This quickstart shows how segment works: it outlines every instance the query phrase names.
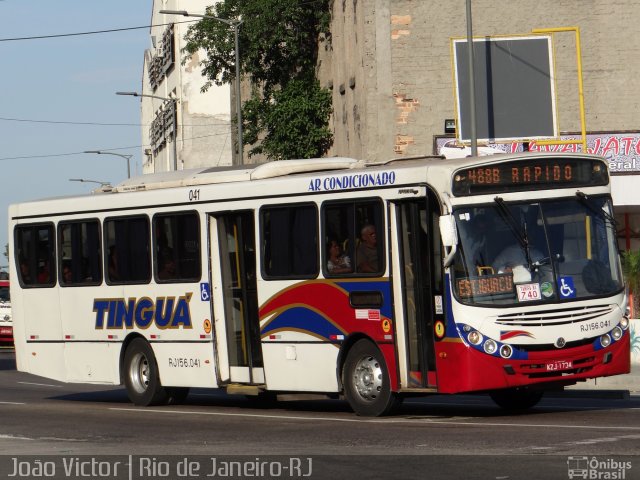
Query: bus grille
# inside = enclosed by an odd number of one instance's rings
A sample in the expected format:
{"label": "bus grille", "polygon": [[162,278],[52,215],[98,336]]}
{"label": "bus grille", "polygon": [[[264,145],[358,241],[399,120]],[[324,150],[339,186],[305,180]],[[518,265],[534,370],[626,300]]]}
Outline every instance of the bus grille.
{"label": "bus grille", "polygon": [[500,315],[496,318],[496,323],[500,325],[517,326],[527,327],[536,326],[564,325],[596,319],[611,314],[617,306],[614,305],[599,305],[569,309],[563,309]]}

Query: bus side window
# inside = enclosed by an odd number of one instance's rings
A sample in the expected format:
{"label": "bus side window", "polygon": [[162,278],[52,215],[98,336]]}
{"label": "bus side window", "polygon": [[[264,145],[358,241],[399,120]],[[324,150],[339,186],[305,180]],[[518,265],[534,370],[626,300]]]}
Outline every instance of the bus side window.
{"label": "bus side window", "polygon": [[100,227],[98,220],[89,220],[73,222],[61,222],[58,226],[59,262],[60,268],[59,277],[61,286],[98,285],[102,282]]}
{"label": "bus side window", "polygon": [[315,204],[297,204],[299,205],[276,206],[265,207],[261,209],[262,246],[263,250],[262,259],[263,263],[262,268],[265,278],[315,278],[318,273],[318,214]]}
{"label": "bus side window", "polygon": [[149,221],[147,216],[108,218],[104,223],[104,242],[107,255],[105,272],[109,284],[145,284],[150,282],[151,278],[150,240]]}
{"label": "bus side window", "polygon": [[[384,240],[384,227],[382,215],[382,206],[379,200],[360,200],[358,201],[348,201],[326,202],[323,206],[323,236],[324,242],[327,247],[323,253],[323,269],[326,276],[340,276],[357,274],[378,275],[384,272],[385,261],[383,244]],[[333,268],[335,262],[330,260],[331,253],[328,247],[333,243],[337,243],[341,248],[343,257],[348,257],[351,270],[344,268],[337,269]]]}
{"label": "bus side window", "polygon": [[199,218],[196,212],[181,212],[153,216],[154,243],[153,247],[154,255],[156,281],[160,283],[166,282],[191,281],[189,282],[199,281],[201,277],[200,246],[200,229]]}
{"label": "bus side window", "polygon": [[52,224],[40,225],[18,225],[15,230],[15,260],[19,266],[18,273],[21,285],[27,287],[51,287],[55,285],[55,257],[54,228]]}

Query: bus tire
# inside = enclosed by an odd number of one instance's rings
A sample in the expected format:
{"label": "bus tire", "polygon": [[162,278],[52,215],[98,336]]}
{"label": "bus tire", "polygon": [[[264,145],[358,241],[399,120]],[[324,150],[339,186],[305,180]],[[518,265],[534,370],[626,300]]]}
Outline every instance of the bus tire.
{"label": "bus tire", "polygon": [[159,377],[159,372],[156,360],[152,350],[147,341],[142,338],[136,338],[129,345],[126,350],[124,360],[124,377],[127,393],[130,399],[135,405],[142,406],[147,406],[165,404],[169,401],[169,395],[167,391],[161,384]]}
{"label": "bus tire", "polygon": [[544,393],[542,390],[533,390],[526,388],[511,388],[513,389],[498,390],[490,392],[490,396],[497,405],[506,410],[513,411],[521,411],[529,409],[535,406],[541,399]]}
{"label": "bus tire", "polygon": [[345,397],[356,414],[362,416],[380,416],[388,414],[399,405],[400,400],[397,394],[391,391],[388,370],[382,354],[378,348],[370,341],[362,339],[356,342],[348,352],[344,365],[342,378]]}

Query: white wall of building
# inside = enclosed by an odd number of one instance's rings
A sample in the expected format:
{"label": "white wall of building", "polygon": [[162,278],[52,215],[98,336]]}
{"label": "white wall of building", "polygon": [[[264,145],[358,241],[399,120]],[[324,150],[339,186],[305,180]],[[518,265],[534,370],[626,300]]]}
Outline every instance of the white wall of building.
{"label": "white wall of building", "polygon": [[[186,10],[191,13],[204,14],[207,7],[215,3],[211,0],[154,0],[151,17],[150,48],[145,52],[142,85],[142,94],[161,98],[141,97],[141,112],[143,155],[143,173],[150,173],[210,166],[231,165],[233,145],[230,120],[231,102],[229,85],[212,86],[204,93],[200,90],[206,81],[199,64],[205,52],[200,52],[183,65],[184,35],[197,18],[157,13],[161,10]],[[150,129],[153,121],[167,104],[162,98],[176,99],[177,113],[177,142],[168,141],[159,147],[153,147]],[[170,23],[174,23],[174,65],[160,76],[161,81],[156,82],[156,89],[152,87],[148,68],[154,57],[161,56],[164,48],[163,37]]]}

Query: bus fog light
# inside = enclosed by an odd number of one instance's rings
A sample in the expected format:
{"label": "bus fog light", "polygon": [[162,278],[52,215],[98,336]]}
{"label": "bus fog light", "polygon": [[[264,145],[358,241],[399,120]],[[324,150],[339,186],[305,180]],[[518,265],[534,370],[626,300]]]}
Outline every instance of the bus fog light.
{"label": "bus fog light", "polygon": [[605,334],[600,337],[600,339],[601,345],[604,347],[608,347],[611,343],[611,337],[607,334]]}
{"label": "bus fog light", "polygon": [[627,317],[622,317],[622,318],[620,321],[619,326],[624,330],[626,330],[628,328],[629,324],[629,318]]}
{"label": "bus fog light", "polygon": [[497,345],[495,341],[491,339],[489,339],[484,343],[483,347],[484,351],[488,354],[492,354],[496,352],[497,348]]}
{"label": "bus fog light", "polygon": [[474,345],[478,345],[480,344],[482,340],[482,336],[479,332],[475,331],[471,331],[473,332],[469,333],[468,338],[469,342]]}
{"label": "bus fog light", "polygon": [[471,327],[468,325],[464,325],[463,327],[463,331],[467,333],[471,331]]}
{"label": "bus fog light", "polygon": [[513,348],[508,345],[502,345],[500,349],[500,355],[504,358],[510,358],[513,352]]}
{"label": "bus fog light", "polygon": [[611,334],[612,338],[616,341],[620,339],[622,337],[623,333],[622,329],[618,326],[616,326],[611,332]]}

